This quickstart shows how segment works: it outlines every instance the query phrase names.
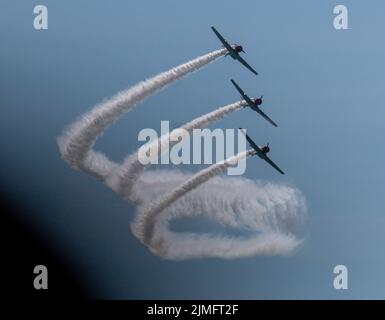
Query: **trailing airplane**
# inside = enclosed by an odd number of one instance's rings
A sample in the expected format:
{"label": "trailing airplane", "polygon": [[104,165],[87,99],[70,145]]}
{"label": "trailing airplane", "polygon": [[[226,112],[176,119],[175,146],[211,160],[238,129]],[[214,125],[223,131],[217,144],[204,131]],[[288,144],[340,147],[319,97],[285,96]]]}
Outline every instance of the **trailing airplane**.
{"label": "trailing airplane", "polygon": [[237,60],[242,64],[248,69],[256,75],[258,75],[258,73],[241,57],[239,53],[241,52],[245,52],[242,46],[237,44],[231,45],[227,42],[219,32],[212,26],[211,28],[216,35],[222,43],[224,47],[229,51],[226,55],[230,55],[233,59]]}
{"label": "trailing airplane", "polygon": [[262,103],[262,96],[258,98],[252,99],[243,91],[233,79],[230,80],[240,94],[243,99],[247,102],[247,106],[251,107],[250,108],[258,113],[269,122],[274,126],[277,127],[278,125],[263,112],[259,107]]}
{"label": "trailing airplane", "polygon": [[259,147],[247,134],[244,130],[243,128],[239,128],[245,136],[247,140],[250,145],[255,151],[258,156],[269,164],[279,172],[282,174],[286,174],[267,156],[267,153],[270,151],[269,144],[268,142],[266,146]]}

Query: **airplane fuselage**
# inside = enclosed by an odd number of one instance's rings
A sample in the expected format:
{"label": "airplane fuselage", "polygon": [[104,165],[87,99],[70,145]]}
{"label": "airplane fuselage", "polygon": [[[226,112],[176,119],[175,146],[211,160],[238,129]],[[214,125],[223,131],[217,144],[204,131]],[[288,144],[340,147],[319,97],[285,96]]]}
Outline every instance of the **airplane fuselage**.
{"label": "airplane fuselage", "polygon": [[237,60],[253,73],[258,76],[258,73],[241,57],[239,53],[244,51],[242,46],[237,44],[230,45],[216,29],[212,26],[211,28],[216,35],[219,39],[222,44],[227,50],[228,51],[225,56],[230,55],[233,59]]}
{"label": "airplane fuselage", "polygon": [[265,158],[264,157],[268,152],[269,154],[270,149],[268,145],[264,146],[259,146],[260,150],[261,151],[257,151],[257,155],[261,158]]}
{"label": "airplane fuselage", "polygon": [[259,97],[259,98],[252,99],[247,96],[244,96],[245,100],[248,104],[248,105],[254,109],[255,108],[259,109],[259,107],[262,103],[262,98]]}
{"label": "airplane fuselage", "polygon": [[259,112],[260,110],[259,105],[254,103],[253,101],[252,103],[248,103],[248,104],[251,108],[252,109],[255,111]]}
{"label": "airplane fuselage", "polygon": [[239,53],[243,51],[243,47],[239,45],[234,45],[232,46],[233,50],[228,52],[230,53],[229,54],[233,59],[237,60],[239,55]]}
{"label": "airplane fuselage", "polygon": [[238,53],[234,51],[230,51],[232,52],[229,52],[229,54],[231,57],[232,58],[235,60],[237,60]]}

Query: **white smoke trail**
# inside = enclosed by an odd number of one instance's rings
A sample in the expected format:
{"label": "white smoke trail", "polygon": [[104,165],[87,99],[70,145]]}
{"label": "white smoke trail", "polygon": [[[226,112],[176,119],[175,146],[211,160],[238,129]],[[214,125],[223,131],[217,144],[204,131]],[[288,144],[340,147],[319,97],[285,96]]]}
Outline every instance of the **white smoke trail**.
{"label": "white smoke trail", "polygon": [[[110,99],[96,106],[77,121],[58,139],[59,147],[63,158],[73,168],[81,170],[98,178],[123,195],[129,195],[129,200],[134,201],[139,205],[138,214],[132,227],[134,232],[154,253],[169,259],[180,259],[202,257],[215,257],[230,258],[262,254],[286,254],[291,252],[299,243],[292,231],[305,210],[304,199],[298,190],[288,186],[256,183],[246,179],[214,177],[234,161],[251,155],[252,151],[245,152],[210,167],[194,175],[184,174],[177,171],[156,171],[144,172],[135,152],[120,166],[107,158],[104,154],[94,151],[92,147],[99,136],[110,125],[126,112],[130,110],[138,103],[173,82],[213,61],[227,51],[223,49],[205,55],[160,74],[114,96]],[[208,234],[190,233],[176,233],[171,231],[169,221],[174,218],[191,217],[201,215],[218,222],[222,225],[254,232],[255,236],[247,237],[216,236]],[[182,128],[188,131],[206,126],[210,123],[243,106],[243,101],[220,108],[186,124]],[[161,137],[156,143],[163,144],[167,139],[177,134],[175,129],[170,136]]]}
{"label": "white smoke trail", "polygon": [[[160,173],[152,172],[150,177],[144,178],[144,185],[139,186],[136,192],[140,194],[146,188],[161,192],[160,188],[156,184],[160,182],[153,181],[153,177],[160,176],[160,181],[169,188],[175,183],[174,179],[182,182],[169,192],[157,198],[148,205],[144,205],[139,209],[132,227],[133,233],[154,253],[168,259],[180,259],[204,257],[234,258],[259,254],[289,254],[300,242],[291,231],[294,225],[300,220],[305,208],[304,201],[299,191],[291,187],[268,184],[262,187],[248,180],[239,178],[213,178],[228,167],[245,158],[255,154],[255,150],[249,150],[227,159],[211,166],[190,177],[186,175],[181,177],[179,173]],[[222,225],[253,232],[253,236],[245,237],[233,237],[226,235],[211,235],[204,233],[179,233],[170,231],[170,220],[185,217],[197,216],[201,213]],[[144,196],[142,203],[148,203]],[[213,183],[207,183],[212,178]],[[205,187],[201,186],[205,182]]]}
{"label": "white smoke trail", "polygon": [[[185,133],[190,132],[195,129],[199,129],[207,126],[213,122],[221,119],[230,113],[238,110],[246,105],[246,101],[241,101],[221,107],[211,112],[197,118],[189,122],[154,141],[146,147],[149,150],[153,149],[156,145],[158,152],[158,156],[162,153],[168,151],[174,145],[178,143],[177,137],[181,134],[181,130],[178,129],[183,129]],[[109,179],[109,185],[119,193],[135,203],[137,199],[130,194],[133,187],[142,173],[146,166],[139,161],[139,152],[137,151],[129,156],[124,162]]]}
{"label": "white smoke trail", "polygon": [[190,73],[198,70],[226,53],[226,49],[220,49],[204,55],[166,71],[117,94],[108,100],[96,106],[89,112],[84,115],[64,132],[64,133],[58,140],[59,147],[63,158],[71,167],[84,171],[100,179],[104,180],[111,170],[116,166],[108,160],[105,156],[92,150],[91,149],[99,135],[110,125],[125,113],[132,109],[135,105],[164,88],[168,85],[180,79]]}
{"label": "white smoke trail", "polygon": [[153,234],[153,228],[154,226],[153,219],[161,212],[173,202],[195,188],[217,175],[231,165],[234,165],[236,161],[256,153],[249,150],[225,160],[212,165],[209,167],[200,171],[189,179],[178,186],[169,193],[157,199],[149,204],[138,216],[133,228],[135,235],[142,240],[147,245]]}

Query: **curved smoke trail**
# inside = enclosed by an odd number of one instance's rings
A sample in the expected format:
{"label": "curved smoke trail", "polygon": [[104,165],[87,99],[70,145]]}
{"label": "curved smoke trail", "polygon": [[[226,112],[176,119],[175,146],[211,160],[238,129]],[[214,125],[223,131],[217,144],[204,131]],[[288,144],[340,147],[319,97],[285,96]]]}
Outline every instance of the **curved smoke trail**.
{"label": "curved smoke trail", "polygon": [[[295,188],[283,185],[258,183],[242,178],[223,178],[215,176],[229,166],[251,155],[254,151],[247,151],[213,165],[193,175],[179,172],[161,170],[145,172],[144,167],[138,160],[138,151],[131,155],[120,165],[110,160],[103,154],[92,149],[95,142],[105,129],[137,104],[173,82],[213,61],[224,54],[227,50],[221,49],[197,58],[158,75],[114,96],[110,99],[96,106],[68,128],[58,140],[59,147],[63,158],[72,167],[88,173],[105,182],[116,191],[138,205],[138,211],[132,227],[134,234],[156,254],[169,259],[180,259],[202,257],[215,257],[230,258],[262,254],[288,254],[301,242],[294,235],[295,227],[305,210],[304,200],[301,193]],[[173,232],[170,223],[172,219],[188,218],[195,216],[202,216],[217,222],[221,226],[251,232],[253,235],[232,236],[226,231],[219,235],[204,233]],[[181,127],[189,132],[196,128],[201,128],[244,106],[242,101],[218,109],[187,123]],[[169,147],[173,146],[172,138],[178,134],[177,129],[153,142],[160,145],[171,139]]]}
{"label": "curved smoke trail", "polygon": [[205,182],[217,175],[228,167],[249,156],[255,154],[255,150],[249,150],[212,165],[209,167],[200,171],[182,183],[165,195],[157,198],[156,200],[151,202],[145,209],[141,211],[141,214],[137,216],[136,222],[134,224],[133,230],[137,237],[141,239],[145,244],[149,244],[153,235],[153,230],[155,225],[153,221],[155,217],[158,217],[160,213],[178,199]]}
{"label": "curved smoke trail", "polygon": [[[217,109],[211,112],[201,116],[187,123],[154,141],[145,148],[150,150],[155,146],[157,146],[158,156],[163,152],[167,151],[179,142],[178,141],[177,137],[182,134],[191,132],[195,129],[199,129],[207,126],[213,122],[221,119],[228,114],[238,110],[247,104],[243,100]],[[136,198],[132,197],[132,188],[135,184],[145,168],[145,166],[140,162],[138,150],[136,152],[129,156],[110,179],[110,186],[124,196],[135,202]],[[183,133],[178,129],[184,129]]]}
{"label": "curved smoke trail", "polygon": [[115,166],[103,154],[96,152],[91,149],[99,135],[109,126],[125,113],[129,111],[138,103],[149,97],[164,88],[168,85],[180,79],[188,74],[198,70],[226,53],[226,49],[220,49],[204,55],[159,74],[132,87],[124,91],[120,92],[108,100],[96,106],[68,128],[58,140],[59,147],[63,158],[70,166],[88,173],[102,180],[104,180],[110,172]]}
{"label": "curved smoke trail", "polygon": [[[164,258],[176,260],[206,257],[231,258],[244,257],[256,255],[283,255],[291,253],[302,242],[295,237],[296,227],[302,216],[305,205],[304,200],[299,190],[290,186],[258,182],[238,177],[226,178],[215,176],[228,166],[236,158],[245,157],[244,153],[227,160],[223,163],[216,164],[194,175],[173,171],[146,172],[134,187],[133,192],[142,193],[142,205],[138,207],[138,211],[132,226],[133,233],[154,253]],[[175,232],[171,226],[172,220],[193,218],[202,217],[203,221],[217,222],[216,232]],[[151,203],[158,193],[164,193],[156,200]],[[152,190],[147,194],[143,194],[143,190]],[[231,235],[234,230],[238,231],[237,235]],[[173,190],[168,193],[164,194],[165,190]],[[254,151],[248,151],[248,157]]]}

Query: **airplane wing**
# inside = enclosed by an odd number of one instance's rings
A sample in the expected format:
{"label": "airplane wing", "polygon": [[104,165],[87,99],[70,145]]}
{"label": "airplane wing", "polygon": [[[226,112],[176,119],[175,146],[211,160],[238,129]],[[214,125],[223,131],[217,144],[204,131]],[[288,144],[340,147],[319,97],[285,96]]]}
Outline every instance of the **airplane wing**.
{"label": "airplane wing", "polygon": [[248,69],[256,75],[258,75],[258,74],[244,59],[238,54],[236,57],[237,60],[241,63]]}
{"label": "airplane wing", "polygon": [[250,106],[252,105],[252,101],[251,100],[245,93],[238,85],[233,79],[230,80],[234,86],[243,98]]}
{"label": "airplane wing", "polygon": [[262,154],[261,156],[263,160],[264,160],[268,163],[279,172],[282,174],[286,174],[269,158],[266,154]]}
{"label": "airplane wing", "polygon": [[257,144],[255,144],[253,140],[244,132],[242,128],[240,128],[240,129],[245,136],[248,142],[252,148],[256,151],[258,156],[260,157],[268,163],[279,172],[282,174],[286,174],[267,156],[261,149]]}
{"label": "airplane wing", "polygon": [[252,101],[251,100],[237,84],[232,78],[231,80],[230,80],[237,90],[246,101],[253,110],[257,112],[264,118],[268,121],[274,126],[277,127],[278,125],[263,112],[260,108],[256,107]]}
{"label": "airplane wing", "polygon": [[259,108],[257,107],[253,107],[255,106],[251,105],[251,108],[258,113],[269,122],[274,126],[277,127],[279,126],[270,118]]}
{"label": "airplane wing", "polygon": [[225,48],[230,52],[234,52],[234,50],[231,45],[227,42],[217,30],[212,26],[211,28],[216,35],[222,43]]}
{"label": "airplane wing", "polygon": [[239,128],[241,131],[245,136],[248,142],[253,149],[258,152],[262,152],[262,151],[258,146],[247,134],[248,133],[245,133],[243,128]]}

